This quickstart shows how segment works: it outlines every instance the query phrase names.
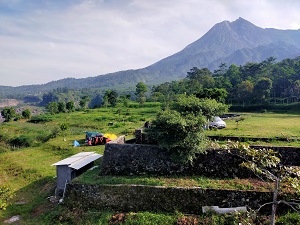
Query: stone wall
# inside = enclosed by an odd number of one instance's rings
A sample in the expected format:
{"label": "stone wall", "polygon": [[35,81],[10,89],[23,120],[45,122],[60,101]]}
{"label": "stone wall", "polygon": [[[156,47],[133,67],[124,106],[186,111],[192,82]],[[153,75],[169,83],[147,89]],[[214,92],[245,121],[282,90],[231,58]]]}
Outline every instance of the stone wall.
{"label": "stone wall", "polygon": [[[79,208],[83,210],[94,209],[110,209],[116,211],[120,211],[124,212],[135,211],[175,212],[177,210],[181,212],[201,214],[202,210],[202,206],[211,206],[228,207],[247,206],[253,209],[257,209],[261,205],[272,200],[272,194],[268,192],[236,191],[238,190],[222,190],[195,188],[164,187],[135,185],[94,185],[74,184],[68,184],[64,202],[69,208]],[[262,210],[267,211],[271,210],[269,205]]]}
{"label": "stone wall", "polygon": [[289,147],[271,146],[267,146],[269,147],[263,146],[259,146],[255,145],[257,146],[250,146],[250,147],[258,149],[259,148],[266,148],[271,149],[278,152],[281,159],[282,164],[288,166],[300,166],[300,148],[294,147]]}
{"label": "stone wall", "polygon": [[[106,143],[102,164],[101,175],[143,175],[147,174],[160,175],[170,175],[174,174],[191,175],[200,175],[208,177],[225,178],[232,178],[237,177],[242,178],[254,176],[252,172],[238,165],[243,161],[239,157],[222,150],[207,150],[206,154],[202,154],[194,161],[193,165],[184,165],[171,159],[171,156],[156,145],[136,144],[125,144],[125,137],[120,137],[114,142]],[[282,154],[282,162],[286,165],[300,165],[300,159],[299,148],[294,148],[290,147],[286,148],[282,147],[270,147]]]}
{"label": "stone wall", "polygon": [[104,175],[143,175],[147,174],[158,175],[170,175],[174,174],[179,175],[179,174],[186,175],[201,175],[209,177],[220,177],[224,178],[241,177],[248,177],[253,175],[251,172],[244,168],[242,168],[238,165],[242,162],[240,158],[224,151],[209,150],[206,154],[201,154],[195,161],[193,165],[183,165],[182,163],[171,160],[171,156],[156,145],[136,144],[126,144],[108,143],[105,147],[104,157],[103,155],[101,174]]}

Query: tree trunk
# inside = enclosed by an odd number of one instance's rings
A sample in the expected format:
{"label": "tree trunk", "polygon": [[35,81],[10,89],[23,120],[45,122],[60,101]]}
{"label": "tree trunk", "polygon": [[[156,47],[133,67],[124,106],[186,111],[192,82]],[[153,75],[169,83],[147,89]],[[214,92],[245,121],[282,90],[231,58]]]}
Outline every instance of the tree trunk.
{"label": "tree trunk", "polygon": [[272,207],[271,220],[270,225],[275,225],[276,216],[276,212],[278,204],[277,198],[278,194],[279,186],[279,179],[276,179],[275,181],[275,185],[273,193],[273,202]]}

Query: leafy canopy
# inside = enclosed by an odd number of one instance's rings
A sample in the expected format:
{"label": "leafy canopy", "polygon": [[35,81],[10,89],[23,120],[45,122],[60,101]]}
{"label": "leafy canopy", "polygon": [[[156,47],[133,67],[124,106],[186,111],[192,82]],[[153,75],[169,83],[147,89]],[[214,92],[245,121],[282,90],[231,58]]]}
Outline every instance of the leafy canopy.
{"label": "leafy canopy", "polygon": [[199,153],[205,153],[207,141],[205,137],[203,128],[206,123],[207,119],[215,115],[219,115],[225,113],[228,107],[222,103],[218,103],[214,100],[208,99],[199,99],[194,96],[181,95],[176,102],[172,103],[171,108],[169,108],[160,112],[152,123],[151,127],[148,132],[150,138],[159,144],[159,146],[171,153],[176,158],[184,163],[192,163]]}

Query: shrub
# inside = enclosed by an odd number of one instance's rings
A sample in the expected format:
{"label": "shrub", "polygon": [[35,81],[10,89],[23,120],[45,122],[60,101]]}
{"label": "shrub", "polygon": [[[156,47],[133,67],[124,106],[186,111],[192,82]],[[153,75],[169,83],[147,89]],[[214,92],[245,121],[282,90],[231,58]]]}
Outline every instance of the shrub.
{"label": "shrub", "polygon": [[16,147],[28,147],[32,145],[34,141],[35,140],[31,137],[25,135],[21,135],[21,136],[15,138],[10,141],[10,145]]}
{"label": "shrub", "polygon": [[9,204],[8,201],[13,197],[13,193],[9,188],[2,186],[0,186],[0,210],[6,210],[6,208]]}
{"label": "shrub", "polygon": [[151,127],[148,132],[150,139],[154,140],[158,143],[160,147],[167,150],[176,158],[185,163],[188,162],[192,162],[198,153],[204,153],[206,145],[204,132],[203,131],[203,127],[205,123],[204,117],[199,116],[197,117],[191,114],[183,116],[178,112],[173,110],[167,110],[159,113],[156,119],[152,122]]}
{"label": "shrub", "polygon": [[46,115],[37,115],[39,116],[34,116],[27,122],[34,123],[44,123],[52,121],[52,118],[50,116]]}
{"label": "shrub", "polygon": [[177,101],[172,104],[171,108],[160,112],[154,120],[149,130],[149,139],[159,144],[159,146],[168,151],[176,158],[185,163],[192,163],[199,153],[204,153],[206,149],[206,140],[203,127],[206,123],[207,119],[209,119],[213,116],[224,114],[229,108],[223,104],[210,99],[200,99],[194,96],[189,96],[183,95],[178,97]]}
{"label": "shrub", "polygon": [[23,118],[28,119],[30,119],[31,115],[31,111],[28,109],[26,109],[22,111],[22,114]]}
{"label": "shrub", "polygon": [[287,214],[282,216],[277,220],[276,225],[291,225],[300,224],[300,217],[299,213],[293,212],[295,213],[287,213]]}

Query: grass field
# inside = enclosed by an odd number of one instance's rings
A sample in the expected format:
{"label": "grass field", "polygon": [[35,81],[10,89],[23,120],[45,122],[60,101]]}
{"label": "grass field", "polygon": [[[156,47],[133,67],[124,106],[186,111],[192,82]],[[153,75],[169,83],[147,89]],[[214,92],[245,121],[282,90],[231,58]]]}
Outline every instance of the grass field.
{"label": "grass field", "polygon": [[271,143],[265,143],[261,142],[260,144],[273,145],[299,146],[300,146],[300,115],[294,114],[256,113],[243,113],[239,115],[241,115],[242,121],[236,122],[238,118],[234,118],[225,120],[227,125],[226,129],[216,130],[208,130],[206,135],[233,136],[251,138],[251,137],[260,138],[268,138],[272,139],[281,138],[288,140],[285,142],[274,141]]}
{"label": "grass field", "polygon": [[[59,219],[63,215],[63,219],[76,217],[76,213],[67,212],[60,206],[50,203],[47,197],[54,195],[55,181],[55,169],[52,164],[64,158],[82,151],[94,151],[103,155],[104,146],[84,146],[85,131],[95,131],[120,135],[126,135],[127,140],[132,137],[135,129],[143,126],[145,122],[153,119],[160,108],[158,103],[147,103],[141,109],[138,104],[133,104],[129,107],[91,109],[84,111],[78,111],[68,114],[48,115],[48,122],[30,123],[24,120],[0,124],[0,186],[5,186],[14,192],[15,196],[12,200],[12,205],[8,207],[6,211],[0,211],[0,224],[6,219],[15,215],[21,215],[23,224],[72,224]],[[227,128],[220,130],[212,130],[206,131],[207,135],[257,137],[266,137],[270,138],[281,137],[286,137],[291,140],[300,138],[300,115],[294,114],[254,113],[244,113],[240,115],[245,119],[238,123],[233,120],[226,120]],[[211,187],[215,188],[222,187],[241,189],[256,189],[257,185],[253,182],[244,180],[214,180],[201,177],[163,178],[151,178],[145,177],[138,180],[147,185],[182,186],[190,186]],[[106,224],[104,220],[111,216],[112,212],[99,212],[95,217],[88,213],[78,212],[83,217],[91,217],[91,222],[85,224]],[[109,177],[102,180],[102,182],[124,182],[133,183],[138,181],[131,178]],[[80,182],[89,182],[94,179],[97,173],[88,173],[80,178]],[[268,143],[278,145],[290,145],[299,146],[299,141]],[[60,130],[60,124],[67,123],[68,129],[64,132]],[[73,147],[73,140],[78,140],[82,145],[78,147]],[[150,217],[161,218],[158,214],[145,213]],[[28,143],[28,146],[18,146],[18,142]],[[171,219],[178,218],[178,215],[170,215]],[[164,216],[170,219],[169,215]]]}

